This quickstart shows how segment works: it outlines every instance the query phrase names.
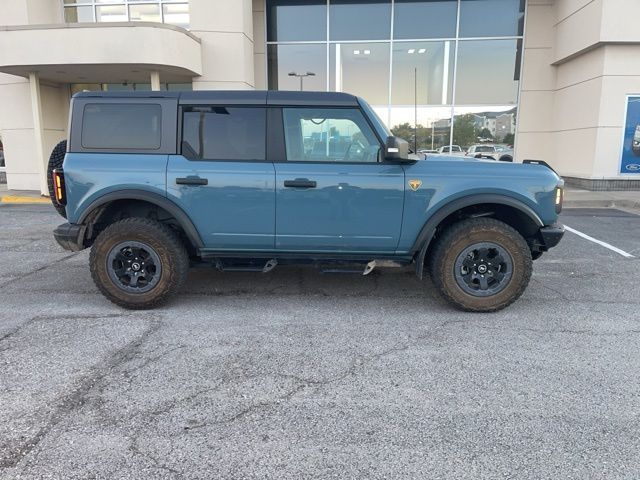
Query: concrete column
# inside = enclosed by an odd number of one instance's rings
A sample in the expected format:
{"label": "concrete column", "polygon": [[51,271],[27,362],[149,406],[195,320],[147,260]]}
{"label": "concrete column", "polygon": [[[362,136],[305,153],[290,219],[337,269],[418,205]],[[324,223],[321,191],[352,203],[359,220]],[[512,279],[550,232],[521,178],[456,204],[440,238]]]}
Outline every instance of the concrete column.
{"label": "concrete column", "polygon": [[202,49],[202,75],[193,79],[193,90],[220,89],[251,89],[255,88],[254,67],[254,52],[252,0],[190,0],[189,4],[190,12],[190,31],[201,39]]}
{"label": "concrete column", "polygon": [[154,91],[159,91],[161,90],[160,79],[160,75],[158,71],[152,71],[151,74],[151,90]]}
{"label": "concrete column", "polygon": [[47,172],[47,165],[48,159],[45,157],[42,107],[40,83],[38,74],[32,71],[29,75],[29,83],[33,121],[34,141],[36,153],[36,161],[38,168],[41,195],[48,195]]}

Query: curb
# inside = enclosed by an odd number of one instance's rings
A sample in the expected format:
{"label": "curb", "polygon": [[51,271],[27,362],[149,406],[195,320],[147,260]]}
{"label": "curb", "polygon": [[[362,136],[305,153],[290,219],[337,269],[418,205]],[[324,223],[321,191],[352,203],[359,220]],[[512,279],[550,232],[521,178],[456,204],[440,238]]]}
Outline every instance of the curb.
{"label": "curb", "polygon": [[569,200],[564,202],[563,208],[619,208],[635,210],[640,210],[640,202],[631,200],[575,200],[573,201]]}
{"label": "curb", "polygon": [[0,197],[0,203],[5,204],[51,204],[51,200],[49,198],[43,197],[19,196],[20,195],[8,195]]}

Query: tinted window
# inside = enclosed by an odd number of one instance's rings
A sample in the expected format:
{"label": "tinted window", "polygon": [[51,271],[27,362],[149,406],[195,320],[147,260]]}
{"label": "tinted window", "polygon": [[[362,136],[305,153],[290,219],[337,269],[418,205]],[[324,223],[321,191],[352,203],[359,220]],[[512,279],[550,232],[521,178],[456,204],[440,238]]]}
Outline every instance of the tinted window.
{"label": "tinted window", "polygon": [[155,150],[160,148],[161,138],[161,106],[156,104],[87,104],[84,108],[82,130],[82,147],[92,149],[144,149]]}
{"label": "tinted window", "polygon": [[265,123],[266,112],[264,108],[205,107],[186,107],[183,116],[183,131],[182,154],[189,159],[202,160],[216,160],[259,161],[265,159],[265,144],[266,140]]}
{"label": "tinted window", "polygon": [[287,160],[292,161],[331,162],[377,162],[379,157],[380,144],[360,111],[355,109],[324,109],[302,108],[284,108],[283,112]]}
{"label": "tinted window", "polygon": [[326,40],[326,11],[327,5],[326,0],[267,0],[267,29],[268,41],[301,41]]}
{"label": "tinted window", "polygon": [[388,105],[389,67],[389,43],[382,42],[374,43],[336,43],[331,45],[330,56],[330,90],[346,92],[363,97],[369,103],[375,105]]}
{"label": "tinted window", "polygon": [[521,0],[462,0],[460,10],[460,37],[487,37],[523,35],[525,1]]}
{"label": "tinted window", "polygon": [[[268,45],[269,89],[276,90],[293,90],[322,91],[326,90],[326,45],[310,44],[286,44],[284,45]],[[303,77],[290,75],[292,73]]]}
{"label": "tinted window", "polygon": [[394,15],[394,39],[444,38],[455,37],[456,32],[457,0],[395,0]]}
{"label": "tinted window", "polygon": [[[457,104],[515,104],[517,99],[520,67],[519,40],[499,40],[459,41],[455,100]],[[492,77],[490,82],[478,81],[488,76]]]}
{"label": "tinted window", "polygon": [[391,0],[331,0],[330,5],[330,40],[365,40],[390,39],[391,11]]}

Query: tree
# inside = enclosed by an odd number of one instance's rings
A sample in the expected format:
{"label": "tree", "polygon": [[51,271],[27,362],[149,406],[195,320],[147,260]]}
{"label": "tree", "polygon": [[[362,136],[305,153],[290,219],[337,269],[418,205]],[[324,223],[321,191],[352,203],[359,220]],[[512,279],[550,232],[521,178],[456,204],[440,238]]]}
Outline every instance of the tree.
{"label": "tree", "polygon": [[508,145],[513,145],[515,140],[515,137],[513,133],[507,133],[502,140],[502,142]]}
{"label": "tree", "polygon": [[431,129],[418,124],[416,129],[412,124],[406,122],[405,123],[397,125],[391,128],[392,134],[407,141],[412,150],[414,147],[414,138],[417,130],[417,148],[419,149],[431,147]]}
{"label": "tree", "polygon": [[493,140],[494,138],[491,132],[488,128],[484,128],[478,133],[478,137],[482,139],[486,139]]}
{"label": "tree", "polygon": [[453,144],[458,145],[464,148],[467,147],[476,142],[477,132],[473,114],[467,114],[455,117],[453,128]]}

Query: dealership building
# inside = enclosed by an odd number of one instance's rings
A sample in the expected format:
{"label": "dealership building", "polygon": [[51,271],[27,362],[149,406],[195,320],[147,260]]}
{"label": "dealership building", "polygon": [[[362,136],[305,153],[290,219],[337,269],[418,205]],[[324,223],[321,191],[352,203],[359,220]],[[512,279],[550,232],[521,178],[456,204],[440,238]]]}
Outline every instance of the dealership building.
{"label": "dealership building", "polygon": [[572,184],[592,189],[640,189],[640,156],[633,154],[633,136],[640,119],[633,104],[640,90],[640,32],[634,19],[640,18],[640,1],[630,0],[3,0],[0,15],[0,140],[4,155],[0,168],[10,189],[46,190],[46,162],[54,144],[67,137],[70,96],[81,90],[151,90],[260,89],[342,91],[360,95],[369,102],[387,125],[422,149],[486,142],[515,146],[515,160],[537,159],[546,161]]}

